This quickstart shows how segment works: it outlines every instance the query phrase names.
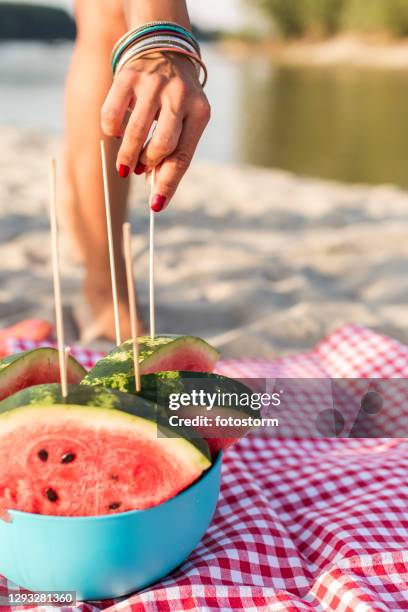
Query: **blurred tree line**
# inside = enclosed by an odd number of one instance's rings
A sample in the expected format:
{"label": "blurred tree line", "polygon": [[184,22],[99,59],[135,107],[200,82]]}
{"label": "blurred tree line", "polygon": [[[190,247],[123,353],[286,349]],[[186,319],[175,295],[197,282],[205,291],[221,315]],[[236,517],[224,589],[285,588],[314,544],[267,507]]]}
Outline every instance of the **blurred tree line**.
{"label": "blurred tree line", "polygon": [[256,0],[263,10],[270,16],[276,29],[284,37],[318,36],[322,37],[334,35],[342,31],[356,31],[366,33],[387,33],[393,36],[401,37],[408,35],[408,0]]}
{"label": "blurred tree line", "polygon": [[65,10],[55,7],[30,4],[17,4],[10,2],[3,2],[0,0],[0,40],[41,40],[50,41],[68,39],[72,40],[75,36],[75,23]]}

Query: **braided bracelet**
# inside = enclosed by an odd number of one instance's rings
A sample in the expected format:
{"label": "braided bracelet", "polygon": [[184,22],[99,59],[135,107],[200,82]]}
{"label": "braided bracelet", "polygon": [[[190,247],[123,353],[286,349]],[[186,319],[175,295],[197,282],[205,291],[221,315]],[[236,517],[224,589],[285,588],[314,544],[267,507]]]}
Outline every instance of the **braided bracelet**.
{"label": "braided bracelet", "polygon": [[[203,88],[206,83],[208,78],[208,74],[206,66],[201,57],[186,50],[172,46],[167,46],[163,47],[153,47],[137,53],[120,66],[120,71],[125,64],[130,63],[142,58],[150,55],[153,53],[174,53],[186,56],[193,64],[203,70],[204,76],[201,84]],[[119,69],[118,69],[115,74],[116,77],[119,73]]]}

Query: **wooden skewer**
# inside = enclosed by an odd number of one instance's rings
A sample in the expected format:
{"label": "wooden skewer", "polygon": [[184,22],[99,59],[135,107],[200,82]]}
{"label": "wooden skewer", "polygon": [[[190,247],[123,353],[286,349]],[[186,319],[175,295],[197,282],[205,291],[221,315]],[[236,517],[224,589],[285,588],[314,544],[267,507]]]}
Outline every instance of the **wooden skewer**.
{"label": "wooden skewer", "polygon": [[128,295],[132,338],[134,371],[136,386],[136,392],[141,391],[141,384],[139,358],[138,332],[137,323],[137,311],[132,260],[131,233],[131,228],[130,223],[123,223],[123,235],[124,253],[126,268]]}
{"label": "wooden skewer", "polygon": [[[154,279],[154,238],[155,216],[154,210],[150,209],[150,235],[149,258],[149,291],[150,313],[150,335],[151,339],[155,339],[155,302]],[[156,174],[155,168],[153,168],[151,175],[151,194],[153,194],[154,190]]]}
{"label": "wooden skewer", "polygon": [[59,356],[59,361],[62,396],[67,397],[67,374],[65,364],[63,318],[62,311],[61,288],[60,275],[59,252],[58,220],[57,209],[57,183],[56,160],[51,158],[50,163],[50,214],[51,236],[52,263],[53,277],[56,328]]}
{"label": "wooden skewer", "polygon": [[117,346],[121,345],[121,336],[119,312],[116,275],[114,250],[112,225],[111,216],[110,196],[109,187],[106,156],[105,145],[103,140],[100,141],[101,151],[101,156],[103,176],[104,193],[107,229],[109,252],[110,267],[112,288],[113,305],[114,311],[115,333]]}
{"label": "wooden skewer", "polygon": [[[66,346],[64,350],[64,362],[65,374],[67,385],[67,390],[68,388],[68,372],[69,360],[71,351],[71,347],[70,346]],[[67,395],[63,396],[66,397]]]}

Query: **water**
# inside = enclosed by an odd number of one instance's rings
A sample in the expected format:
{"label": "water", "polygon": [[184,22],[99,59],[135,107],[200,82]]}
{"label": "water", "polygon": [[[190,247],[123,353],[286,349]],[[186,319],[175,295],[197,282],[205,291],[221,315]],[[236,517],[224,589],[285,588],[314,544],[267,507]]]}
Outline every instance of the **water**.
{"label": "water", "polygon": [[[240,162],[287,169],[297,173],[354,182],[393,183],[408,187],[408,125],[405,119],[408,102],[408,76],[407,72],[366,69],[279,67],[268,58],[253,56],[234,58],[226,56],[212,46],[205,50],[210,76],[207,92],[213,107],[213,119],[200,145],[198,157],[223,162]],[[71,50],[71,45],[9,44],[0,46],[0,121],[25,127],[61,133],[63,124],[63,84]]]}
{"label": "water", "polygon": [[71,45],[50,45],[34,43],[14,44],[0,44],[0,122],[26,128],[50,131],[57,133],[62,132],[63,120],[63,106],[64,80],[71,52]]}

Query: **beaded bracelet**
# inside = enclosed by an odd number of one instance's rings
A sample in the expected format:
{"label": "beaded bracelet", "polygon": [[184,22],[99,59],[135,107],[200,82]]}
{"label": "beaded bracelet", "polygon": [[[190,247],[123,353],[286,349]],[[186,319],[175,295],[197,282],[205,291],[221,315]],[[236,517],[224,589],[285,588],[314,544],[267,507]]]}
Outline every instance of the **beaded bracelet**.
{"label": "beaded bracelet", "polygon": [[[208,78],[208,74],[206,66],[202,59],[198,56],[187,51],[183,49],[177,48],[173,46],[169,47],[155,47],[139,52],[135,56],[130,58],[126,63],[129,63],[150,55],[154,52],[159,53],[173,53],[180,54],[185,56],[196,66],[203,70],[204,76],[201,84],[203,88],[206,83]],[[117,70],[115,76],[120,72]],[[123,64],[120,69],[122,69],[125,64]]]}
{"label": "beaded bracelet", "polygon": [[133,29],[121,37],[115,45],[112,52],[112,62],[113,72],[114,72],[122,54],[131,45],[137,42],[142,38],[152,37],[159,34],[170,34],[188,42],[194,47],[197,54],[200,55],[200,48],[198,43],[194,36],[186,29],[176,23],[164,21],[159,22],[150,22],[148,23]]}

